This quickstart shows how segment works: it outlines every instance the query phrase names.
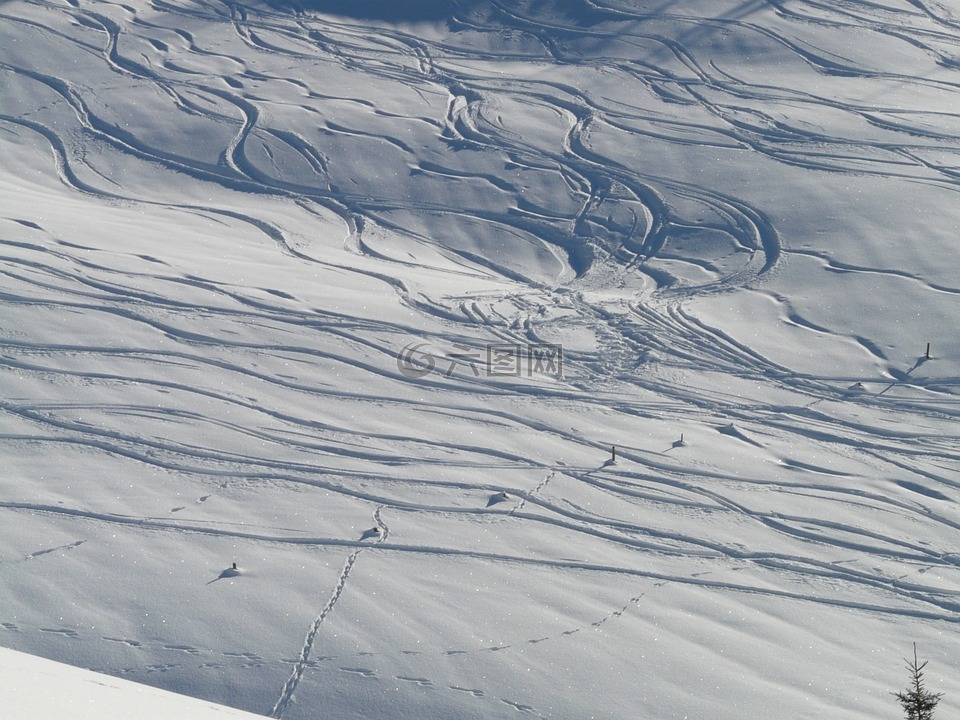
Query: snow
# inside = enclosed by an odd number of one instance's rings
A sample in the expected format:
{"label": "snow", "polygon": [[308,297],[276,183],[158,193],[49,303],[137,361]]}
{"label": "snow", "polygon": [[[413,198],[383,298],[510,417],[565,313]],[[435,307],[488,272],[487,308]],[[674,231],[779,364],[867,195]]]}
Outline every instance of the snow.
{"label": "snow", "polygon": [[[831,717],[847,720],[897,716],[904,659],[915,641],[944,716],[960,710],[960,603],[957,284],[960,14],[944,3],[547,0],[394,3],[10,0],[0,7],[0,458],[0,646],[278,719],[349,717]],[[38,715],[58,694],[32,691]]]}
{"label": "snow", "polygon": [[256,720],[259,716],[121,679],[6,649],[0,647],[0,664],[4,679],[3,701],[5,718],[12,720],[30,720],[51,717],[102,720],[136,717],[146,720],[163,720],[173,717],[188,717],[200,720]]}

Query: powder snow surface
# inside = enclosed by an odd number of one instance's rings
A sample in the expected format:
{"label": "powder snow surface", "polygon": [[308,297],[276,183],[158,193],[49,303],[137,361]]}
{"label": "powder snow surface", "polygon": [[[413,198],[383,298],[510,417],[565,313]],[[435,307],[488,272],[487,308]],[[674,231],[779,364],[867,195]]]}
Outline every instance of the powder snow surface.
{"label": "powder snow surface", "polygon": [[[291,0],[5,0],[0,14],[0,645],[274,718],[785,718],[895,719],[914,641],[945,716],[960,714],[960,403],[960,201],[960,10],[944,1],[553,0],[418,2]],[[53,692],[69,689],[67,675],[37,687],[36,712]]]}

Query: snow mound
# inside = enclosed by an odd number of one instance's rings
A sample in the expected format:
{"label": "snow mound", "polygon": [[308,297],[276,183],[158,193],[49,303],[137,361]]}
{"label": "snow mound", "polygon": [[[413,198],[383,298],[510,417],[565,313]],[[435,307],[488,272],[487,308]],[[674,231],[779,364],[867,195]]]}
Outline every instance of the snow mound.
{"label": "snow mound", "polygon": [[192,720],[256,720],[262,716],[181,695],[0,647],[0,674],[3,678],[2,703],[4,720],[125,720],[170,720],[174,718],[188,718]]}

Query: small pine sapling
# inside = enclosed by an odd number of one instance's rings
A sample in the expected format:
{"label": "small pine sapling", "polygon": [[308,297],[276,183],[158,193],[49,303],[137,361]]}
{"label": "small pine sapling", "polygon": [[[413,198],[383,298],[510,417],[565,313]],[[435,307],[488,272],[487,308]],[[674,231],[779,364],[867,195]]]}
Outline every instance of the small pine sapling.
{"label": "small pine sapling", "polygon": [[918,663],[916,646],[914,642],[914,652],[913,661],[905,660],[910,676],[910,685],[906,691],[899,692],[894,694],[902,706],[908,720],[933,720],[933,712],[942,696],[942,693],[931,693],[925,689],[923,681],[923,670],[928,662]]}

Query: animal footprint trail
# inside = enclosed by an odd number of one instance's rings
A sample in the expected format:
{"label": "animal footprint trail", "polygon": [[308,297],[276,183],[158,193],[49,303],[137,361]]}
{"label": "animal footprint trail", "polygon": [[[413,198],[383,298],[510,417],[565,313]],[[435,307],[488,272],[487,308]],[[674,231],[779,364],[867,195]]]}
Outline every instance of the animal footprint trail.
{"label": "animal footprint trail", "polygon": [[24,557],[25,562],[42,556],[47,555],[61,551],[69,551],[82,545],[87,541],[79,540],[72,543],[59,546],[34,552]]}
{"label": "animal footprint trail", "polygon": [[340,575],[339,581],[327,603],[310,628],[306,636],[298,658],[295,663],[291,675],[286,682],[277,701],[269,716],[275,718],[281,718],[289,705],[306,669],[318,633],[325,619],[333,609],[341,595],[353,566],[361,550],[357,550],[349,556]]}
{"label": "animal footprint trail", "polygon": [[[322,624],[333,609],[342,594],[351,571],[363,547],[350,554],[345,563],[333,592],[326,604],[310,628],[306,636],[298,658],[295,662],[290,676],[286,682],[276,703],[271,712],[270,717],[281,718],[293,700],[294,694],[302,679],[304,672],[310,665],[310,657]],[[377,532],[377,543],[381,542],[387,534],[387,529],[381,518],[382,507],[378,507],[374,514]]]}
{"label": "animal footprint trail", "polygon": [[612,612],[606,616],[590,624],[593,628],[598,628],[611,619],[622,617],[629,609],[632,605],[638,605],[646,593],[641,593],[641,594],[632,598],[620,609]]}
{"label": "animal footprint trail", "polygon": [[536,495],[558,474],[556,470],[548,474],[527,496],[523,497],[520,503],[515,508],[510,511],[511,515],[521,512],[524,508],[527,502],[527,498]]}

